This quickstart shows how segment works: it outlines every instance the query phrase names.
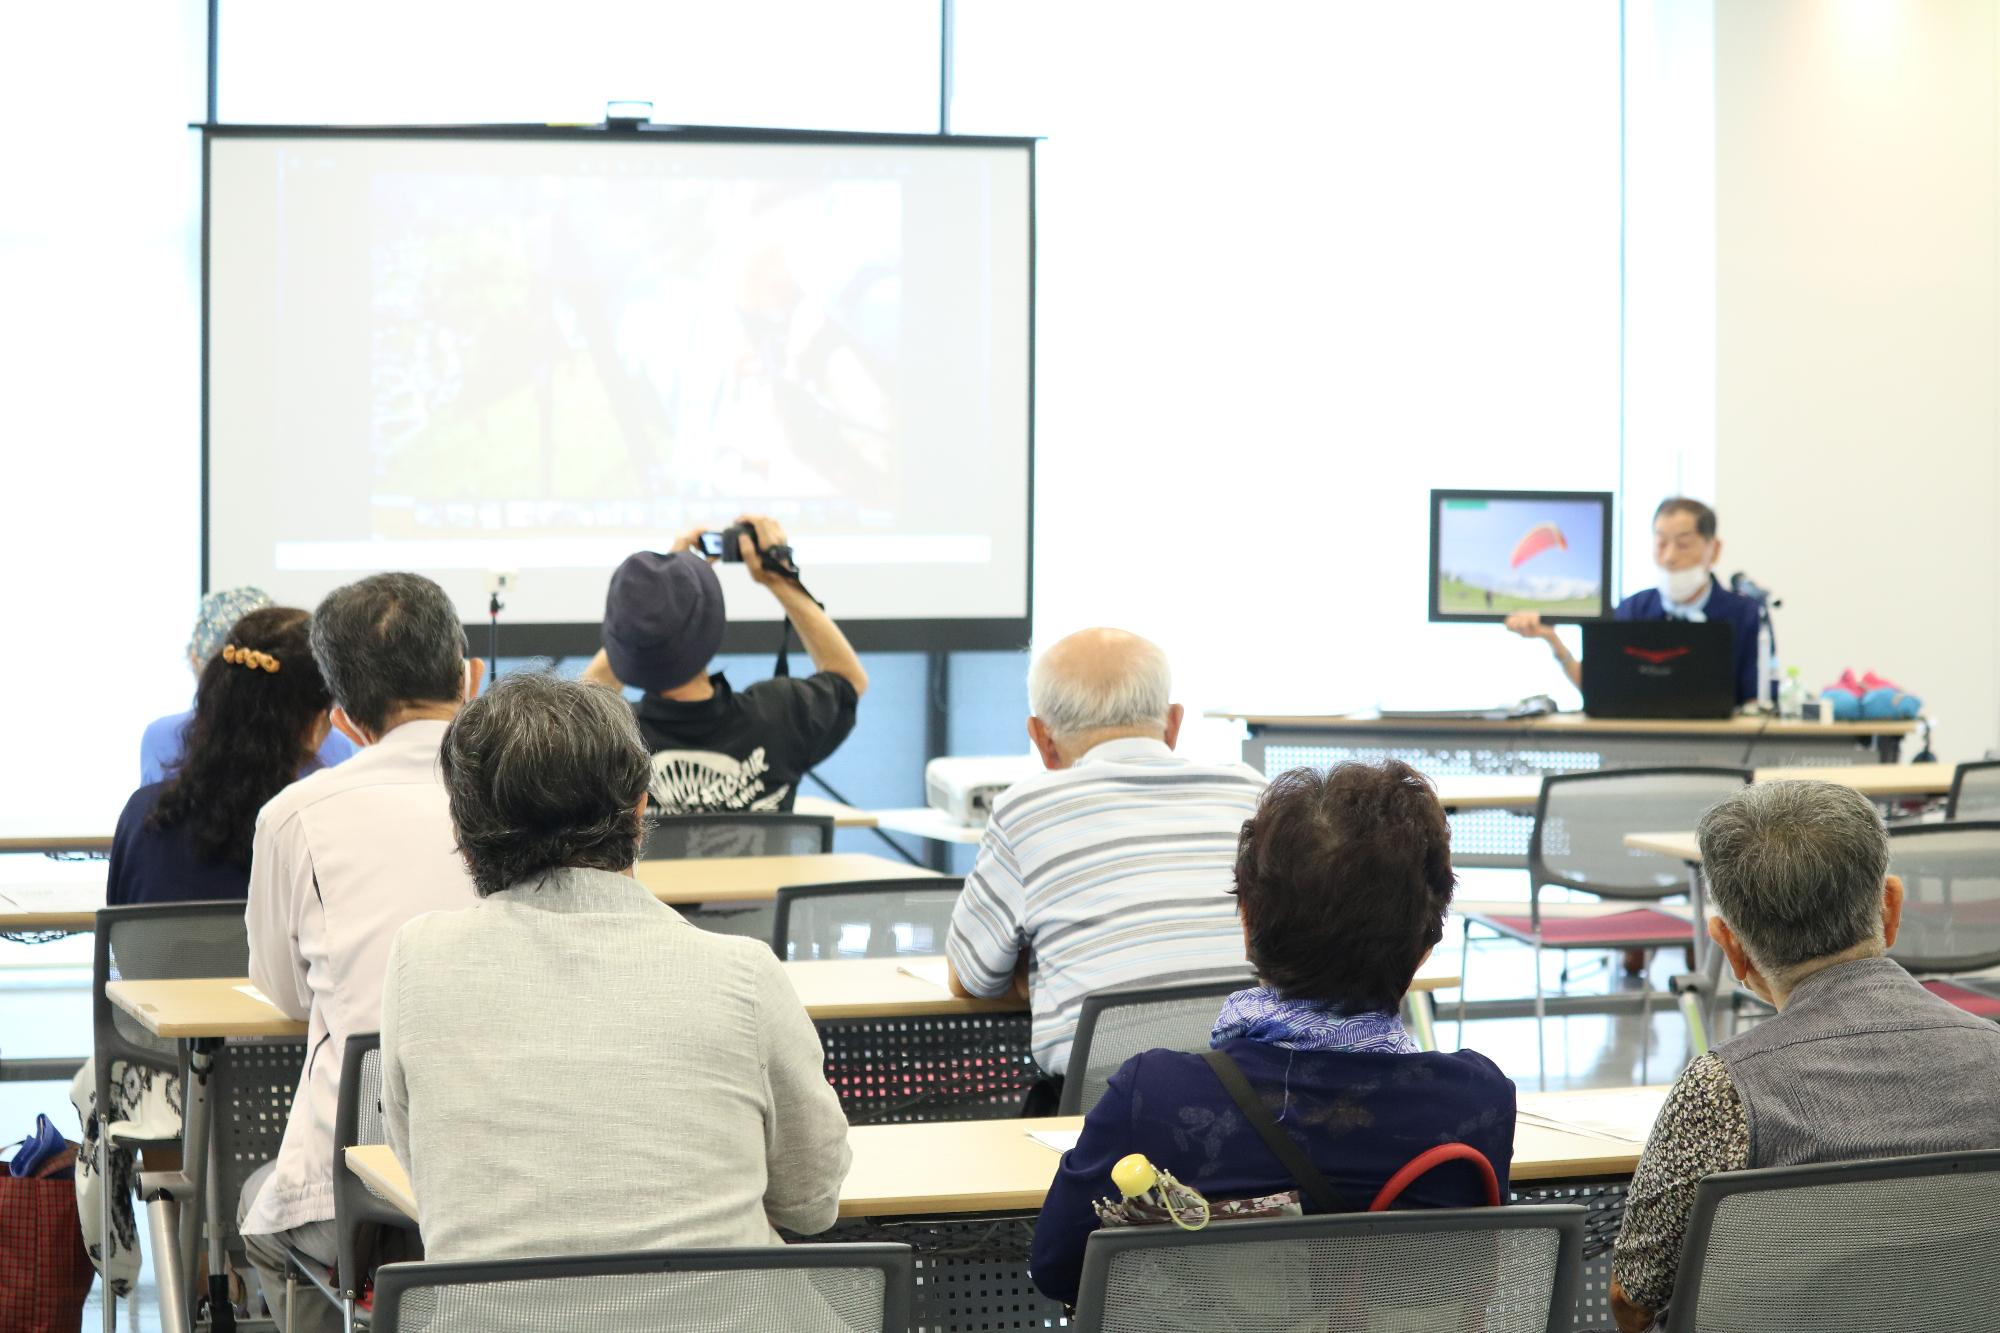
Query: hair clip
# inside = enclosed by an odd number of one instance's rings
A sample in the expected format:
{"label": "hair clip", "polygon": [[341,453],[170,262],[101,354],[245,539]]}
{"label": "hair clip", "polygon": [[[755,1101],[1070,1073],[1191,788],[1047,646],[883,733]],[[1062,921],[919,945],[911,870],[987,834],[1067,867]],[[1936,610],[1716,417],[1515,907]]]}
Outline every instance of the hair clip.
{"label": "hair clip", "polygon": [[233,644],[225,644],[221,654],[226,663],[240,665],[252,670],[261,669],[267,673],[276,673],[282,665],[280,661],[272,655],[261,651],[239,647]]}

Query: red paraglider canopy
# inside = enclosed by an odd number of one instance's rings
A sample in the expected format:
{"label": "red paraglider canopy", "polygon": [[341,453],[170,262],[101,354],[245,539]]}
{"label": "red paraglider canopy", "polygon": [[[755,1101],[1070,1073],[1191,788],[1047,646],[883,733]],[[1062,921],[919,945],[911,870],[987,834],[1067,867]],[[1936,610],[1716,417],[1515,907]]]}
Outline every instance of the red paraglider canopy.
{"label": "red paraglider canopy", "polygon": [[1552,548],[1567,551],[1567,540],[1555,522],[1545,522],[1529,530],[1519,541],[1513,551],[1510,560],[1510,568],[1518,568],[1527,561],[1542,552]]}

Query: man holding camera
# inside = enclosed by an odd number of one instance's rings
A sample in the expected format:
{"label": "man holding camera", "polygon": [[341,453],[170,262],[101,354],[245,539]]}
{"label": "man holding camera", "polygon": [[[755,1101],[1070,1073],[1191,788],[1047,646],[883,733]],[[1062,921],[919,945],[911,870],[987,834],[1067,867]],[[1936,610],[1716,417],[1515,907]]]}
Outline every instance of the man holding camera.
{"label": "man holding camera", "polygon": [[646,692],[634,707],[642,734],[653,755],[652,806],[661,813],[792,810],[800,776],[833,753],[854,727],[858,698],[867,690],[867,673],[841,630],[795,579],[766,564],[761,553],[787,543],[781,525],[767,516],[740,517],[736,544],[747,573],[777,599],[817,669],[809,678],[777,677],[735,692],[723,674],[707,669],[721,644],[726,617],[721,587],[700,528],[680,535],[665,554],[643,550],[629,557],[615,571],[608,591],[601,649],[582,678],[615,689],[629,684]]}

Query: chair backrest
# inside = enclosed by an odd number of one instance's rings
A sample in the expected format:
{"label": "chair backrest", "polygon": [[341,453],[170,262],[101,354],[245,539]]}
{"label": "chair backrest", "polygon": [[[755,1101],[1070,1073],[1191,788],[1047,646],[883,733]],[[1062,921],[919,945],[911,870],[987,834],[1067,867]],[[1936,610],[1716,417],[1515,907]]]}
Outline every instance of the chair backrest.
{"label": "chair backrest", "polygon": [[1994,1323],[1988,1277],[2000,1240],[2000,1150],[1821,1165],[1761,1169],[1708,1176],[1698,1184],[1667,1326],[1669,1333],[1718,1333],[1756,1328],[1761,1333],[1874,1333],[1889,1329],[1921,1329],[1933,1333],[1991,1329]]}
{"label": "chair backrest", "polygon": [[1609,898],[1656,900],[1688,891],[1687,867],[1672,858],[1625,847],[1628,833],[1693,829],[1706,810],[1752,781],[1748,770],[1696,767],[1603,770],[1544,777],[1530,839],[1528,862],[1533,890],[1555,885]]}
{"label": "chair backrest", "polygon": [[1950,820],[2000,820],[2000,759],[1960,763],[1955,769],[1947,801],[1945,819]]}
{"label": "chair backrest", "polygon": [[904,1333],[910,1322],[915,1272],[910,1249],[901,1244],[839,1243],[661,1251],[610,1256],[387,1265],[377,1271],[373,1326],[377,1333],[567,1333],[586,1328],[596,1333],[650,1333],[668,1328],[684,1333],[748,1333],[752,1330],[796,1330],[800,1333]]}
{"label": "chair backrest", "polygon": [[[210,1090],[214,1135],[216,1197],[226,1202],[238,1199],[250,1175],[277,1156],[306,1064],[306,1043],[295,1039],[250,1040],[231,1039],[214,1050]],[[234,1251],[241,1251],[233,1207],[224,1206],[225,1243]]]}
{"label": "chair backrest", "polygon": [[95,1068],[100,1094],[106,1089],[113,1061],[173,1072],[180,1068],[177,1042],[155,1036],[110,1002],[106,990],[107,981],[241,976],[248,970],[248,946],[242,900],[132,905],[102,908],[96,913],[92,992]]}
{"label": "chair backrest", "polygon": [[796,814],[733,812],[663,815],[656,819],[647,835],[640,859],[705,859],[725,857],[823,854],[833,851],[834,825],[833,817]]}
{"label": "chair backrest", "polygon": [[2000,965],[2000,822],[1961,822],[1905,826],[1889,830],[1890,870],[1904,881],[1905,897],[1900,932],[1890,955],[1915,972],[1973,971]]}
{"label": "chair backrest", "polygon": [[797,960],[942,954],[953,910],[963,887],[963,877],[905,878],[780,887],[776,894],[772,942],[779,959]]}
{"label": "chair backrest", "polygon": [[1193,1233],[1170,1226],[1099,1228],[1087,1240],[1074,1328],[1081,1333],[1194,1333],[1226,1328],[1238,1333],[1288,1333],[1301,1329],[1369,1330],[1373,1333],[1432,1333],[1443,1330],[1478,1330],[1482,1333],[1549,1333],[1570,1327],[1587,1210],[1577,1205],[1525,1205],[1500,1208],[1402,1211],[1215,1223]]}
{"label": "chair backrest", "polygon": [[345,1153],[347,1147],[386,1143],[381,1104],[381,1057],[379,1033],[351,1034],[345,1042],[336,1112],[334,1159],[336,1245],[338,1281],[344,1293],[358,1297],[366,1278],[367,1240],[371,1229],[385,1227],[414,1232],[414,1224],[347,1167]]}
{"label": "chair backrest", "polygon": [[1104,1093],[1110,1077],[1132,1056],[1151,1049],[1191,1052],[1207,1051],[1215,1024],[1227,995],[1256,983],[1248,970],[1234,979],[1169,986],[1117,989],[1092,994],[1083,999],[1057,1114],[1087,1114]]}

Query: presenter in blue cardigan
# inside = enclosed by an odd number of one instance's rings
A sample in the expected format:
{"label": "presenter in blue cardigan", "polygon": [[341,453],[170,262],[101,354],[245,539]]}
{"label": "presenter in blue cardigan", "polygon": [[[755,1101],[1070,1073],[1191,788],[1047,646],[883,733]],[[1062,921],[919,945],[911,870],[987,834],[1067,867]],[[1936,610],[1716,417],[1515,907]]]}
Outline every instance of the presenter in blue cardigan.
{"label": "presenter in blue cardigan", "polygon": [[[1617,621],[1652,621],[1668,619],[1723,622],[1733,626],[1738,704],[1750,703],[1758,699],[1760,607],[1756,601],[1725,589],[1712,573],[1723,551],[1715,511],[1706,504],[1684,496],[1662,500],[1653,517],[1654,557],[1658,572],[1657,585],[1624,599],[1614,610]],[[1523,637],[1544,640],[1572,683],[1581,685],[1581,662],[1534,610],[1509,615],[1505,627]]]}

